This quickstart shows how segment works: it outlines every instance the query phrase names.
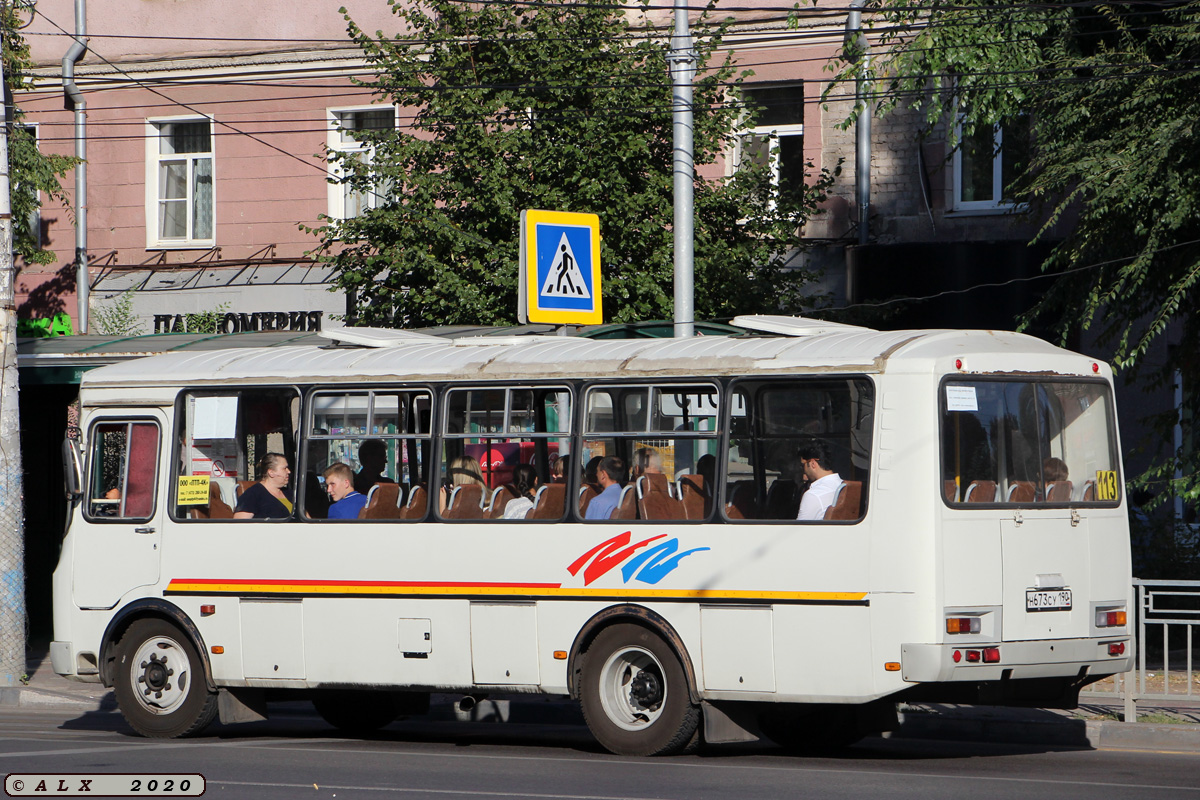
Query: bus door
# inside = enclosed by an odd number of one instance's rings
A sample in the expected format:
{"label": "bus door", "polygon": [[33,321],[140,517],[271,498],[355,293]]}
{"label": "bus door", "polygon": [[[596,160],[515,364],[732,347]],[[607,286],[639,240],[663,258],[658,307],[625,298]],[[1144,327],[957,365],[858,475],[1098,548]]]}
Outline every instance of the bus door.
{"label": "bus door", "polygon": [[159,580],[162,530],[158,502],[159,488],[166,473],[163,433],[167,428],[166,415],[159,409],[140,409],[133,413],[93,418],[86,434],[87,469],[81,511],[82,517],[74,531],[73,600],[79,608],[112,608],[124,594],[137,587],[155,584]]}

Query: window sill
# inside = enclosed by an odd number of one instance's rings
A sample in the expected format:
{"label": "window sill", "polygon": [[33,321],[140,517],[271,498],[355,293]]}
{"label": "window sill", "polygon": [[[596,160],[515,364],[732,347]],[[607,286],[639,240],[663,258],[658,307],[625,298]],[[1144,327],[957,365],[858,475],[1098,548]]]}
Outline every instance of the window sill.
{"label": "window sill", "polygon": [[210,250],[216,247],[215,240],[207,240],[205,241],[167,242],[152,242],[147,244],[146,251],[152,251]]}
{"label": "window sill", "polygon": [[993,216],[1011,216],[1025,213],[1029,210],[1027,204],[1011,204],[987,207],[965,208],[951,209],[945,212],[944,217],[949,218]]}

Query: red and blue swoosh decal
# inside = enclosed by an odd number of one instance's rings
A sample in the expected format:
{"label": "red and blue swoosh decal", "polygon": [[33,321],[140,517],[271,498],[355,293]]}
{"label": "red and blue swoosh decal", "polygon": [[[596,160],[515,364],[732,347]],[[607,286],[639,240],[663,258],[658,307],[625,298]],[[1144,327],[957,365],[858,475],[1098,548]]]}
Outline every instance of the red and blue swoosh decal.
{"label": "red and blue swoosh decal", "polygon": [[[651,585],[659,583],[664,577],[677,568],[682,559],[695,553],[712,549],[708,547],[698,547],[680,552],[678,537],[665,540],[668,534],[659,534],[630,545],[632,537],[631,531],[626,531],[588,550],[568,567],[569,574],[575,576],[582,570],[585,587],[620,565],[623,582],[627,584],[632,580]],[[649,549],[642,550],[656,542],[660,542]]]}

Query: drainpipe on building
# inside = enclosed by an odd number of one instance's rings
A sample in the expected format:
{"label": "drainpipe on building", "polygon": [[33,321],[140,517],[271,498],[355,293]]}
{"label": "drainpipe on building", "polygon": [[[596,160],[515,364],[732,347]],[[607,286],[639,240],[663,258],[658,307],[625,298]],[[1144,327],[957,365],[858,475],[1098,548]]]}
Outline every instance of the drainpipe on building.
{"label": "drainpipe on building", "polygon": [[87,51],[86,40],[86,0],[75,0],[75,39],[62,61],[63,86],[74,112],[75,146],[75,157],[81,161],[75,168],[75,194],[74,198],[76,235],[77,298],[78,302],[77,321],[78,333],[88,334],[88,316],[90,282],[87,251],[87,190],[86,133],[86,102],[74,79],[74,66]]}
{"label": "drainpipe on building", "polygon": [[844,50],[851,55],[851,61],[860,64],[856,81],[856,105],[858,109],[856,128],[856,195],[859,212],[859,245],[869,244],[871,132],[872,113],[869,104],[869,85],[866,77],[869,67],[869,48],[867,39],[861,30],[861,9],[867,0],[851,0],[844,40]]}

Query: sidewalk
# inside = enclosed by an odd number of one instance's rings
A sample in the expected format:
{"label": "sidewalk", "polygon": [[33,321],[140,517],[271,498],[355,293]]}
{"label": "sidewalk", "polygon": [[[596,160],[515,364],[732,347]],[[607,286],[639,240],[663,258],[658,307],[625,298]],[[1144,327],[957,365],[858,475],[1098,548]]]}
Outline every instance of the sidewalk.
{"label": "sidewalk", "polygon": [[[1096,702],[1089,697],[1074,711],[934,704],[900,704],[900,728],[890,735],[896,738],[1004,743],[1035,745],[1200,752],[1200,695],[1189,701],[1185,697],[1168,705],[1139,704],[1139,718],[1151,720],[1132,724],[1119,721],[1122,709],[1117,701]],[[117,712],[114,693],[100,685],[65,680],[53,672],[45,649],[31,653],[27,662],[28,683],[18,687],[0,687],[0,706],[33,709],[58,709],[65,713]],[[430,714],[434,719],[545,724],[583,724],[575,702],[525,695],[483,700],[470,713],[456,710],[457,695],[435,695]]]}

